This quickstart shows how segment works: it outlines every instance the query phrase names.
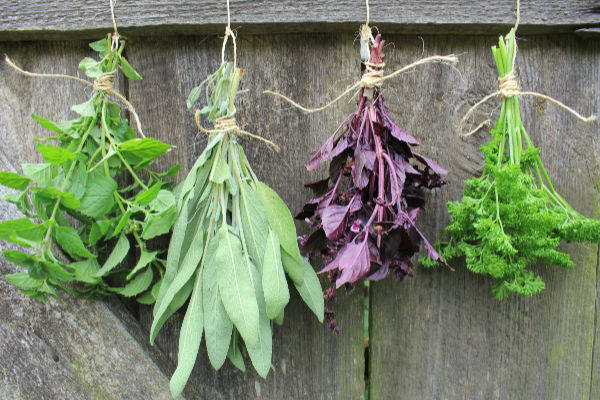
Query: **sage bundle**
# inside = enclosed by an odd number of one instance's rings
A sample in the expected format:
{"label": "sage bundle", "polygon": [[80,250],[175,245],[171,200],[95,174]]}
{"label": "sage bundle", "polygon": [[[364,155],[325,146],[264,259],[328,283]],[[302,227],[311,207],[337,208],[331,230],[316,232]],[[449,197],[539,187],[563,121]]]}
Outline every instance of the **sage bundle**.
{"label": "sage bundle", "polygon": [[[8,171],[0,171],[0,184],[18,191],[4,196],[4,200],[15,204],[25,217],[0,223],[0,239],[31,249],[32,253],[19,250],[6,250],[2,253],[6,259],[22,267],[26,270],[4,276],[24,293],[42,301],[49,295],[56,297],[58,289],[80,296],[97,296],[115,292],[128,297],[138,296],[138,302],[151,303],[154,299],[150,287],[155,277],[163,275],[164,267],[159,252],[148,250],[147,240],[169,232],[176,216],[175,198],[169,189],[173,182],[166,180],[178,171],[177,165],[162,174],[148,168],[155,159],[170,149],[169,145],[150,138],[138,139],[128,120],[122,118],[119,104],[110,101],[111,94],[123,99],[112,87],[119,68],[128,79],[142,79],[122,55],[125,45],[116,33],[104,39],[91,43],[90,47],[99,54],[99,60],[85,57],[79,66],[94,83],[74,77],[28,73],[22,70],[7,58],[7,62],[21,73],[36,77],[57,77],[77,80],[94,87],[94,92],[88,101],[71,107],[79,118],[56,123],[32,113],[32,118],[54,135],[38,139],[37,149],[46,162],[22,164],[23,175]],[[135,266],[127,267],[120,264],[131,251],[131,239],[137,248],[139,260]],[[124,280],[125,286],[117,285]]]}
{"label": "sage bundle", "polygon": [[[236,126],[234,102],[243,71],[230,62],[223,62],[219,69],[192,91],[187,104],[191,108],[204,90],[208,104],[196,113],[196,119],[201,130],[209,133],[208,144],[181,185],[177,201],[178,216],[168,250],[167,267],[154,308],[151,335],[152,342],[167,319],[189,299],[179,338],[178,366],[171,380],[171,392],[175,397],[183,390],[194,365],[203,333],[211,365],[218,370],[228,358],[238,369],[245,370],[243,354],[247,354],[258,374],[265,378],[271,366],[272,350],[272,323],[283,323],[284,309],[290,298],[287,275],[309,308],[322,322],[324,306],[321,287],[317,275],[299,251],[295,227],[291,213],[278,195],[255,175],[236,136],[245,133]],[[198,114],[204,114],[216,127],[207,131],[199,125]]]}
{"label": "sage bundle", "polygon": [[[516,53],[515,28],[505,38],[500,36],[498,46],[493,46],[492,51],[500,78],[500,90],[479,102],[469,113],[478,105],[497,94],[502,94],[502,106],[500,116],[491,132],[492,139],[481,148],[484,155],[485,165],[482,176],[466,180],[462,200],[448,203],[450,223],[445,232],[449,238],[442,240],[436,245],[442,257],[447,260],[465,257],[467,268],[475,273],[491,275],[496,281],[492,289],[498,299],[503,299],[513,293],[529,296],[540,292],[546,286],[541,278],[527,267],[539,262],[549,265],[565,267],[574,266],[568,254],[556,250],[561,240],[572,242],[600,242],[600,221],[589,219],[576,212],[555,189],[541,159],[540,150],[535,147],[525,128],[520,115],[518,96],[528,94],[547,97],[533,92],[522,92],[516,81],[514,67]],[[555,100],[550,99],[588,122],[595,117],[584,118]],[[435,260],[423,259],[423,265],[430,266],[438,264]]]}

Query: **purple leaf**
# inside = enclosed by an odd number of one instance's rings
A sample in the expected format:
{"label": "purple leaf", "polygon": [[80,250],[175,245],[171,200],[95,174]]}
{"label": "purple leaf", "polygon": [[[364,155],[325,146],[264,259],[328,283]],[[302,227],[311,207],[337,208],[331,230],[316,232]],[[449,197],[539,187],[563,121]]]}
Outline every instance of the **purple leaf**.
{"label": "purple leaf", "polygon": [[440,175],[444,175],[448,174],[448,170],[447,170],[438,164],[428,158],[416,153],[413,153],[414,156],[423,163],[427,166],[435,173]]}

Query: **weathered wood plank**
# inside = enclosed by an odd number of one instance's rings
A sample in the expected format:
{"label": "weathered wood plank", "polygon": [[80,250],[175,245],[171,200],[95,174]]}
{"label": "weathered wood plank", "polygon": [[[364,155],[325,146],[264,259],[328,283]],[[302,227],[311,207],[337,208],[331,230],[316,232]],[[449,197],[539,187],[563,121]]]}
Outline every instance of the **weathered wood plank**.
{"label": "weathered wood plank", "polygon": [[[262,90],[269,88],[292,94],[301,102],[316,103],[340,90],[361,72],[350,35],[293,35],[253,36],[241,35],[238,41],[238,64],[246,70],[240,89],[249,89],[249,93],[239,96],[236,104],[238,124],[245,129],[273,140],[283,148],[279,155],[261,142],[243,139],[247,155],[258,177],[274,188],[293,210],[297,210],[310,193],[301,185],[317,176],[307,172],[302,166],[310,151],[325,140],[343,115],[341,107],[316,115],[303,115],[262,94]],[[273,363],[274,367],[266,380],[261,379],[247,363],[249,370],[245,375],[228,363],[216,374],[212,369],[206,355],[204,343],[190,383],[207,398],[245,398],[278,399],[286,398],[353,399],[362,398],[364,389],[364,365],[362,341],[362,318],[361,293],[356,292],[339,305],[337,316],[345,333],[337,337],[319,323],[297,295],[293,295],[282,327],[275,327]],[[179,179],[183,178],[206,143],[206,136],[198,131],[193,120],[193,110],[186,110],[185,101],[190,90],[220,65],[221,39],[211,36],[190,38],[174,37],[149,42],[139,41],[131,44],[128,51],[129,59],[143,76],[144,81],[130,83],[130,96],[146,126],[146,134],[178,146],[169,155],[167,161],[179,160],[182,166]],[[157,340],[159,346],[172,358],[176,358],[181,315],[177,315],[162,330]],[[151,324],[151,310],[144,310],[141,316],[145,324]]]}
{"label": "weathered wood plank", "polygon": [[[4,278],[0,279],[0,399],[31,399],[170,399],[168,379],[172,365],[165,356],[138,340],[142,331],[139,323],[120,311],[121,303],[114,303],[111,307],[106,303],[72,298],[63,294],[61,302],[50,299],[45,305],[22,294]],[[20,163],[42,161],[35,149],[34,137],[45,137],[49,134],[29,117],[31,112],[57,120],[74,118],[69,106],[86,100],[90,90],[71,81],[25,78],[16,74],[4,63],[0,63],[0,169],[21,172]],[[85,42],[48,43],[0,44],[0,53],[8,53],[23,67],[31,70],[73,74],[80,59],[91,53]],[[3,201],[0,210],[0,220],[23,218],[16,208]],[[21,269],[0,258],[0,274],[14,273]],[[0,241],[0,251],[15,247]],[[0,186],[0,196],[10,190]]]}
{"label": "weathered wood plank", "polygon": [[[487,33],[498,30],[503,31],[514,22],[515,0],[484,1],[474,0],[466,2],[461,0],[409,0],[405,1],[371,0],[371,22],[387,32],[418,33]],[[0,4],[0,40],[67,39],[94,37],[111,29],[108,1],[82,0],[74,1],[46,1],[2,0]],[[357,24],[365,22],[365,8],[363,0],[238,0],[231,3],[233,26],[243,26],[243,32],[306,32],[357,31]],[[146,0],[117,1],[116,8],[117,20],[124,33],[139,35],[222,33],[225,20],[225,2],[221,0],[200,1]],[[598,26],[600,22],[598,3],[594,0],[522,0],[522,33],[541,33],[567,31],[590,25]]]}
{"label": "weathered wood plank", "polygon": [[[543,293],[532,298],[514,296],[499,303],[491,293],[491,278],[473,275],[460,263],[455,264],[456,271],[417,269],[414,277],[400,284],[392,281],[372,285],[370,376],[371,399],[407,398],[490,399],[589,399],[590,394],[598,245],[564,245],[576,265],[573,269],[535,268],[548,285]],[[389,84],[387,92],[390,107],[403,127],[423,141],[423,152],[450,168],[449,184],[429,195],[430,205],[419,223],[432,240],[436,240],[449,220],[444,202],[460,198],[464,179],[482,172],[482,156],[476,147],[488,139],[482,133],[468,139],[459,139],[454,128],[470,104],[495,90],[497,76],[489,48],[498,38],[426,38],[427,55],[454,52],[462,55],[460,67],[465,83],[453,72],[440,66],[430,67]],[[545,102],[525,98],[522,102],[523,118],[533,140],[542,149],[542,156],[557,188],[576,209],[588,216],[597,216],[599,168],[598,149],[598,125],[577,122],[572,116]],[[598,42],[586,41],[571,36],[542,38],[538,36],[521,39],[517,66],[522,87],[554,96],[587,114],[600,111],[599,84],[600,49]],[[403,50],[391,54],[388,65],[418,56],[422,44],[411,39],[391,37]],[[490,105],[484,112],[499,111]],[[596,352],[594,365],[599,364]]]}

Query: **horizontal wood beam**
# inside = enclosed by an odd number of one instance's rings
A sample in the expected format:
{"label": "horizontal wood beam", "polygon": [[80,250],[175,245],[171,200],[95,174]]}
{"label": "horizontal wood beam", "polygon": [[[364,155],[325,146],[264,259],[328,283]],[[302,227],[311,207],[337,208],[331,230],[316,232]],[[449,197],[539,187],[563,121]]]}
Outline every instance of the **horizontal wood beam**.
{"label": "horizontal wood beam", "polygon": [[[512,0],[408,0],[402,1],[370,0],[371,24],[388,33],[429,34],[478,34],[501,33],[514,23],[516,2]],[[61,1],[57,0],[0,0],[0,40],[44,40],[93,38],[112,29],[108,1],[88,0]],[[231,4],[232,26],[241,28],[243,33],[315,32],[358,31],[357,25],[365,21],[365,6],[362,0],[232,0]],[[114,7],[120,32],[133,36],[147,36],[171,34],[214,34],[222,32],[225,21],[225,1],[207,0],[176,1],[172,0],[119,0]],[[572,32],[577,29],[600,26],[600,3],[596,0],[522,0],[520,33],[535,34]]]}

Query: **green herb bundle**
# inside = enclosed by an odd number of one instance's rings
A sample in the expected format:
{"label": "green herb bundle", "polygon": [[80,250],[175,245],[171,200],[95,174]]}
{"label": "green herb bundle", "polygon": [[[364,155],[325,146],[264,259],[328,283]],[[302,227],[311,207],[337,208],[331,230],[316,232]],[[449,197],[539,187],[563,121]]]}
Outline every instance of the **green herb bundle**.
{"label": "green herb bundle", "polygon": [[[512,292],[528,296],[541,292],[545,285],[541,278],[526,267],[537,262],[570,268],[573,264],[568,254],[555,250],[562,239],[571,242],[600,242],[600,221],[588,219],[575,211],[555,190],[540,157],[540,151],[534,146],[521,121],[518,96],[503,96],[501,114],[491,133],[492,139],[481,148],[484,154],[485,167],[481,177],[467,180],[461,202],[448,202],[451,222],[446,231],[450,239],[437,244],[441,257],[448,260],[464,256],[468,268],[475,273],[488,274],[498,280],[492,289],[499,300],[505,298]],[[501,36],[498,46],[492,49],[501,81],[513,77],[514,56],[516,52],[515,33],[513,28],[505,40]],[[438,264],[430,259],[422,259],[423,265],[428,266]]]}
{"label": "green herb bundle", "polygon": [[[150,138],[138,139],[126,119],[122,119],[119,105],[109,101],[117,67],[130,79],[142,79],[122,55],[125,43],[109,38],[89,44],[99,54],[100,60],[85,58],[79,65],[88,77],[95,79],[93,96],[86,102],[72,107],[80,118],[59,123],[34,115],[33,119],[53,132],[54,136],[36,140],[45,163],[22,164],[23,175],[4,171],[0,172],[0,184],[19,191],[4,196],[5,200],[15,204],[25,217],[0,223],[0,239],[32,249],[33,253],[16,250],[6,250],[2,253],[6,259],[27,270],[4,276],[24,293],[44,302],[46,295],[56,296],[56,288],[81,296],[103,295],[114,291],[130,298],[146,291],[138,300],[145,303],[153,303],[154,297],[149,289],[155,274],[162,275],[164,261],[158,258],[158,252],[149,252],[145,241],[169,231],[176,217],[175,196],[167,189],[172,183],[163,179],[176,174],[178,166],[161,175],[146,168],[152,161],[169,149],[169,145]],[[133,237],[140,253],[139,261],[133,269],[117,268],[131,250],[129,236]],[[109,282],[127,281],[124,287],[114,286]],[[142,180],[141,171],[148,177]]]}
{"label": "green herb bundle", "polygon": [[322,322],[324,311],[324,302],[318,277],[308,262],[300,255],[294,223],[290,211],[278,195],[256,177],[236,137],[234,101],[242,71],[226,61],[219,69],[192,91],[188,100],[188,107],[192,107],[205,87],[207,106],[197,113],[206,114],[216,128],[210,133],[207,146],[182,184],[178,196],[177,208],[179,213],[169,247],[166,271],[154,309],[154,319],[151,331],[151,343],[167,319],[190,298],[180,332],[178,366],[171,380],[171,392],[176,397],[184,388],[195,362],[203,331],[210,361],[215,369],[220,369],[227,356],[238,369],[245,369],[242,354],[247,352],[255,369],[265,378],[271,366],[272,344],[272,321],[282,324],[285,307],[290,298],[286,273],[308,306]]}

